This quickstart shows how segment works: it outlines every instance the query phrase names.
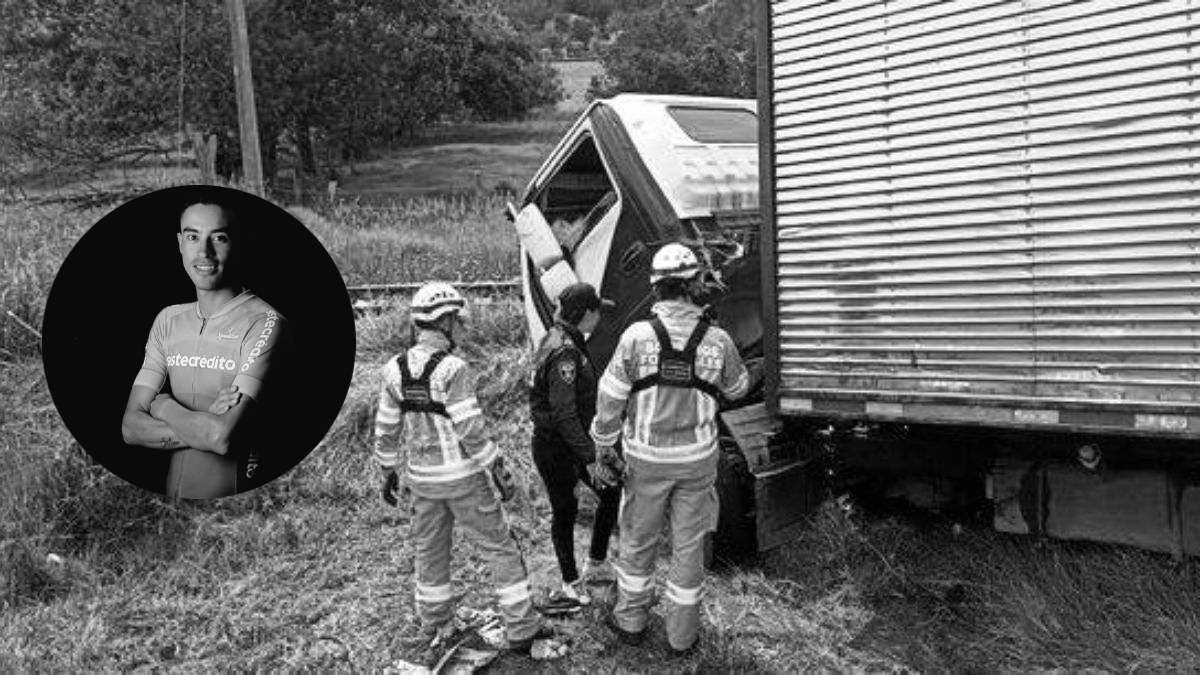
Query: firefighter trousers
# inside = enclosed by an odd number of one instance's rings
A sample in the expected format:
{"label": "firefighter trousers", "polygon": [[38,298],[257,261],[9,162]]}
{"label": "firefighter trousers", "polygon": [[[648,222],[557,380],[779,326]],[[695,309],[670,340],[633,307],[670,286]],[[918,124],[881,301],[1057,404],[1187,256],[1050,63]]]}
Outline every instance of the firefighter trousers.
{"label": "firefighter trousers", "polygon": [[533,605],[529,578],[522,555],[510,531],[501,506],[485,474],[477,472],[468,479],[468,491],[456,490],[444,497],[432,496],[421,489],[414,489],[410,537],[415,551],[416,575],[414,590],[418,616],[424,626],[437,626],[453,619],[455,602],[451,581],[451,558],[454,524],[458,522],[476,535],[478,549],[489,565],[494,589],[509,641],[520,641],[534,636],[541,627],[541,620]]}
{"label": "firefighter trousers", "polygon": [[665,523],[670,527],[671,560],[663,593],[666,602],[666,631],[669,644],[673,649],[683,650],[692,646],[698,638],[700,622],[700,603],[704,569],[704,536],[715,529],[718,513],[715,470],[698,475],[671,475],[670,468],[661,473],[646,464],[631,464],[627,472],[620,517],[621,534],[617,564],[618,598],[613,610],[614,621],[625,631],[639,632],[645,629],[654,591],[651,584],[660,537]]}

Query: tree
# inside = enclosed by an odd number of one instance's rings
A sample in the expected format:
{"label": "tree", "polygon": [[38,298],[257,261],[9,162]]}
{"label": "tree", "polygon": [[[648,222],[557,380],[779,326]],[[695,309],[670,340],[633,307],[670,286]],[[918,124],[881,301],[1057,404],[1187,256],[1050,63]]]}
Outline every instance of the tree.
{"label": "tree", "polygon": [[460,99],[471,113],[482,119],[508,119],[517,117],[534,108],[554,103],[562,98],[563,92],[554,69],[549,65],[538,61],[532,44],[521,37],[509,21],[495,6],[479,5],[468,11],[470,34],[467,38],[468,47],[457,79],[460,89]]}
{"label": "tree", "polygon": [[[0,91],[0,113],[5,119],[4,134],[7,146],[50,157],[102,161],[134,145],[148,143],[147,135],[168,128],[175,116],[178,80],[161,62],[174,52],[178,30],[164,5],[124,0],[96,3],[77,0],[4,0],[0,13],[7,19],[0,27],[0,58],[3,64],[5,83]],[[18,117],[21,124],[8,125]]]}
{"label": "tree", "polygon": [[614,43],[600,51],[605,74],[594,79],[589,88],[590,96],[609,96],[622,92],[629,92],[754,97],[756,79],[753,4],[737,0],[712,0],[700,5],[679,0],[667,0],[662,4],[647,10],[614,14],[610,22],[610,31],[617,36]]}
{"label": "tree", "polygon": [[575,16],[570,23],[569,31],[571,38],[585,44],[589,42],[595,34],[596,28],[595,24],[585,17],[579,16]]}
{"label": "tree", "polygon": [[[410,138],[441,118],[467,112],[484,117],[513,117],[554,98],[553,72],[536,62],[531,48],[486,0],[443,2],[436,0],[251,0],[247,8],[257,106],[266,178],[271,179],[284,144],[295,148],[303,170],[315,171],[320,143],[344,159],[358,159],[381,143]],[[0,120],[20,121],[20,138],[4,145],[29,150],[41,144],[94,161],[130,145],[163,142],[179,125],[180,114],[187,125],[223,138],[235,136],[237,128],[229,34],[223,3],[202,0],[162,3],[151,0],[0,0],[5,20],[0,26]]]}

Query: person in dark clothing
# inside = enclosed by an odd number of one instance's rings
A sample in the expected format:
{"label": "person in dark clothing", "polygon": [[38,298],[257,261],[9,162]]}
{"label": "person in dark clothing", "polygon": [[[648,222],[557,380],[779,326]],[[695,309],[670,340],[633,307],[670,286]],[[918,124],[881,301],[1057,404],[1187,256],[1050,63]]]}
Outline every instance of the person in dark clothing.
{"label": "person in dark clothing", "polygon": [[[544,337],[536,352],[530,398],[531,415],[534,426],[532,449],[535,465],[546,486],[552,510],[551,536],[563,581],[561,589],[550,594],[547,609],[570,612],[590,603],[590,597],[582,586],[583,581],[613,579],[612,570],[607,558],[609,539],[615,526],[620,498],[620,489],[594,484],[586,467],[595,460],[594,445],[587,431],[595,412],[597,376],[587,354],[584,335],[595,329],[603,309],[613,307],[613,302],[601,298],[590,284],[579,282],[567,287],[559,296],[555,322]],[[588,561],[581,579],[574,556],[574,528],[578,507],[575,488],[581,481],[596,492],[600,502],[594,520]]]}

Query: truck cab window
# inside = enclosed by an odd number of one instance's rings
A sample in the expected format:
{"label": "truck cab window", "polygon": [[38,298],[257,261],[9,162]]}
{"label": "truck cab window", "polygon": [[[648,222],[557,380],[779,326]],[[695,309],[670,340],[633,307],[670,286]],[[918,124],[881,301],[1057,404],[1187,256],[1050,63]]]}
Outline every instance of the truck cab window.
{"label": "truck cab window", "polygon": [[583,136],[576,147],[545,186],[536,201],[560,244],[567,252],[573,252],[579,243],[601,219],[617,200],[616,191],[598,152],[594,140],[589,136]]}

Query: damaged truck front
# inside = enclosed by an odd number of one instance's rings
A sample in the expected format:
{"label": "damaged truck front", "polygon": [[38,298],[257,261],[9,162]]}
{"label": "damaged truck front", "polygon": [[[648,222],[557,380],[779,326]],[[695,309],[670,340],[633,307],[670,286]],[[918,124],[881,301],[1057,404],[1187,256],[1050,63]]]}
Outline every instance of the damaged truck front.
{"label": "damaged truck front", "polygon": [[[682,240],[705,260],[710,313],[730,333],[750,368],[761,371],[764,328],[762,309],[761,213],[759,207],[757,104],[752,100],[666,96],[622,95],[590,104],[542,165],[511,214],[522,245],[522,282],[530,337],[537,343],[553,320],[554,300],[563,287],[576,280],[588,281],[617,304],[586,341],[594,363],[606,365],[622,332],[635,321],[647,318],[653,300],[649,284],[649,262],[663,243]],[[772,422],[766,413],[761,388],[732,410],[725,410],[721,482],[722,515],[715,549],[723,555],[755,547],[754,479],[744,458],[764,453]],[[789,480],[804,467],[775,468],[758,483]],[[776,513],[803,513],[804,503],[786,499]],[[772,541],[765,531],[761,543]]]}

